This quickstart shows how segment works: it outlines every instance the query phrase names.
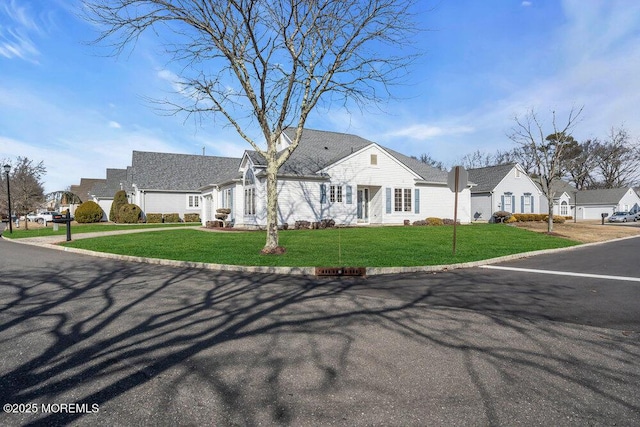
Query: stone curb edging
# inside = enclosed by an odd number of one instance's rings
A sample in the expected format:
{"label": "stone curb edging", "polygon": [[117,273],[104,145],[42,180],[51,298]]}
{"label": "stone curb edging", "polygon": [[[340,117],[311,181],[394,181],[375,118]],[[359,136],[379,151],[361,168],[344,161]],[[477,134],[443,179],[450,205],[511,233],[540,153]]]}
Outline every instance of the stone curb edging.
{"label": "stone curb edging", "polygon": [[[68,252],[111,259],[175,267],[190,268],[196,268],[215,271],[226,271],[271,274],[315,276],[315,267],[284,267],[250,266],[205,263],[199,262],[170,260],[114,254],[60,246],[54,243],[29,242],[22,239],[2,239],[18,243],[51,248]],[[456,269],[469,268],[535,256],[565,251],[635,238],[640,236],[629,236],[606,241],[581,244],[564,248],[539,250],[509,255],[483,260],[445,265],[397,267],[366,267],[366,276],[377,275],[446,271]]]}

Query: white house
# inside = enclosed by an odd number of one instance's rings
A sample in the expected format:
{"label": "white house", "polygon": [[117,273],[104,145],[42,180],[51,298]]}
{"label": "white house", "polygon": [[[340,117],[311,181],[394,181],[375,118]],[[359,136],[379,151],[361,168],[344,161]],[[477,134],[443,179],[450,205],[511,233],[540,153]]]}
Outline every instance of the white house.
{"label": "white house", "polygon": [[183,220],[186,213],[201,213],[202,209],[201,203],[202,195],[200,188],[207,183],[213,181],[223,181],[239,175],[238,170],[239,158],[197,155],[133,151],[128,185],[128,189],[131,193],[131,203],[137,204],[145,214],[168,214],[177,213]]}
{"label": "white house", "polygon": [[[332,219],[340,225],[403,224],[406,219],[411,222],[429,217],[454,218],[454,194],[447,186],[447,173],[375,143],[354,135],[305,129],[300,144],[280,170],[278,178],[279,186],[278,207],[279,223],[292,225],[297,221],[317,222],[323,219]],[[220,208],[231,209],[230,219],[236,227],[266,227],[266,196],[265,159],[255,152],[247,150],[240,161],[237,177],[230,174],[201,188],[203,201],[201,218],[204,222],[214,219],[216,210]],[[471,221],[470,194],[468,187],[459,194],[458,217],[463,224]],[[294,130],[286,129],[279,143],[279,150],[285,149],[290,143]]]}
{"label": "white house", "polygon": [[480,168],[468,169],[469,180],[475,184],[471,189],[471,211],[473,219],[477,221],[490,221],[493,213],[497,211],[505,211],[513,213],[540,213],[540,199],[541,191],[520,165],[511,163],[507,164]]}
{"label": "white house", "polygon": [[640,210],[640,198],[631,186],[626,188],[583,190],[576,193],[577,219],[601,219],[601,214],[606,214],[610,216],[613,212],[620,211],[636,211]]}
{"label": "white house", "polygon": [[112,169],[110,168],[106,170],[106,179],[95,184],[89,192],[91,199],[99,205],[103,211],[103,221],[108,221],[112,203],[116,192],[122,190],[127,191],[127,195],[130,202],[132,198],[132,193],[130,190],[129,180],[130,168],[126,169]]}

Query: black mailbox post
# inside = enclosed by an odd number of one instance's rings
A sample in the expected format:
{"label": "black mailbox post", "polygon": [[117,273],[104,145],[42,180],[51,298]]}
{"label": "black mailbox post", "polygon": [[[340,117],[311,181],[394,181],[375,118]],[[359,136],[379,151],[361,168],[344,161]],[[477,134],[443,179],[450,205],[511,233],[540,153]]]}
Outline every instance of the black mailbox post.
{"label": "black mailbox post", "polygon": [[605,218],[608,217],[608,213],[601,213],[601,224],[604,225]]}
{"label": "black mailbox post", "polygon": [[71,241],[71,222],[70,213],[68,209],[65,217],[58,219],[54,219],[53,222],[56,223],[62,223],[66,224],[66,241]]}

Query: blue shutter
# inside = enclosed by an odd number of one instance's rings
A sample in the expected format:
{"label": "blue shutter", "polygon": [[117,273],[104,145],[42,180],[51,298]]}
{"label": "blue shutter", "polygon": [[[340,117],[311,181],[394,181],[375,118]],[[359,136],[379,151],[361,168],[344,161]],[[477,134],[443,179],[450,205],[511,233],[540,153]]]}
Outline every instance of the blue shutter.
{"label": "blue shutter", "polygon": [[534,198],[535,200],[534,196],[530,196],[531,198],[531,213],[535,213],[534,204]]}
{"label": "blue shutter", "polygon": [[414,212],[417,214],[421,213],[420,212],[420,192],[418,188],[416,188],[415,191],[415,198],[414,202],[415,204],[415,208]]}
{"label": "blue shutter", "polygon": [[391,188],[386,188],[386,213],[389,214],[392,212],[392,192]]}
{"label": "blue shutter", "polygon": [[326,203],[327,193],[326,184],[320,184],[320,203],[322,204]]}
{"label": "blue shutter", "polygon": [[515,196],[511,196],[511,203],[512,213],[515,213]]}
{"label": "blue shutter", "polygon": [[499,210],[504,210],[504,205],[505,207],[504,202],[505,197],[503,194],[501,197],[501,205]]}
{"label": "blue shutter", "polygon": [[521,213],[525,213],[524,211],[525,209],[524,210],[525,203],[524,205],[525,201],[525,196],[521,196]]}
{"label": "blue shutter", "polygon": [[229,219],[232,220],[234,219],[234,192],[235,188],[232,187],[230,193],[229,207],[231,211]]}
{"label": "blue shutter", "polygon": [[346,204],[352,204],[352,187],[349,185],[347,185],[346,188]]}

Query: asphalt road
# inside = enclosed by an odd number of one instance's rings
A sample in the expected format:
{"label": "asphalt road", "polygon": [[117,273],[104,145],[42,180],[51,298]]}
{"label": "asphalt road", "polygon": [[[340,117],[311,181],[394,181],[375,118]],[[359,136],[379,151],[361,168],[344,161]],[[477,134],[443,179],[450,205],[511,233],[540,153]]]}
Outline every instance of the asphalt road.
{"label": "asphalt road", "polygon": [[[0,425],[400,425],[619,425],[640,425],[640,321],[638,311],[639,281],[543,274],[534,272],[478,268],[437,273],[348,279],[325,279],[217,272],[131,263],[84,256],[0,240],[0,400],[5,411],[0,417]],[[505,267],[640,278],[637,255],[640,239],[629,240],[501,264]],[[620,252],[631,254],[629,260],[620,259]]]}

